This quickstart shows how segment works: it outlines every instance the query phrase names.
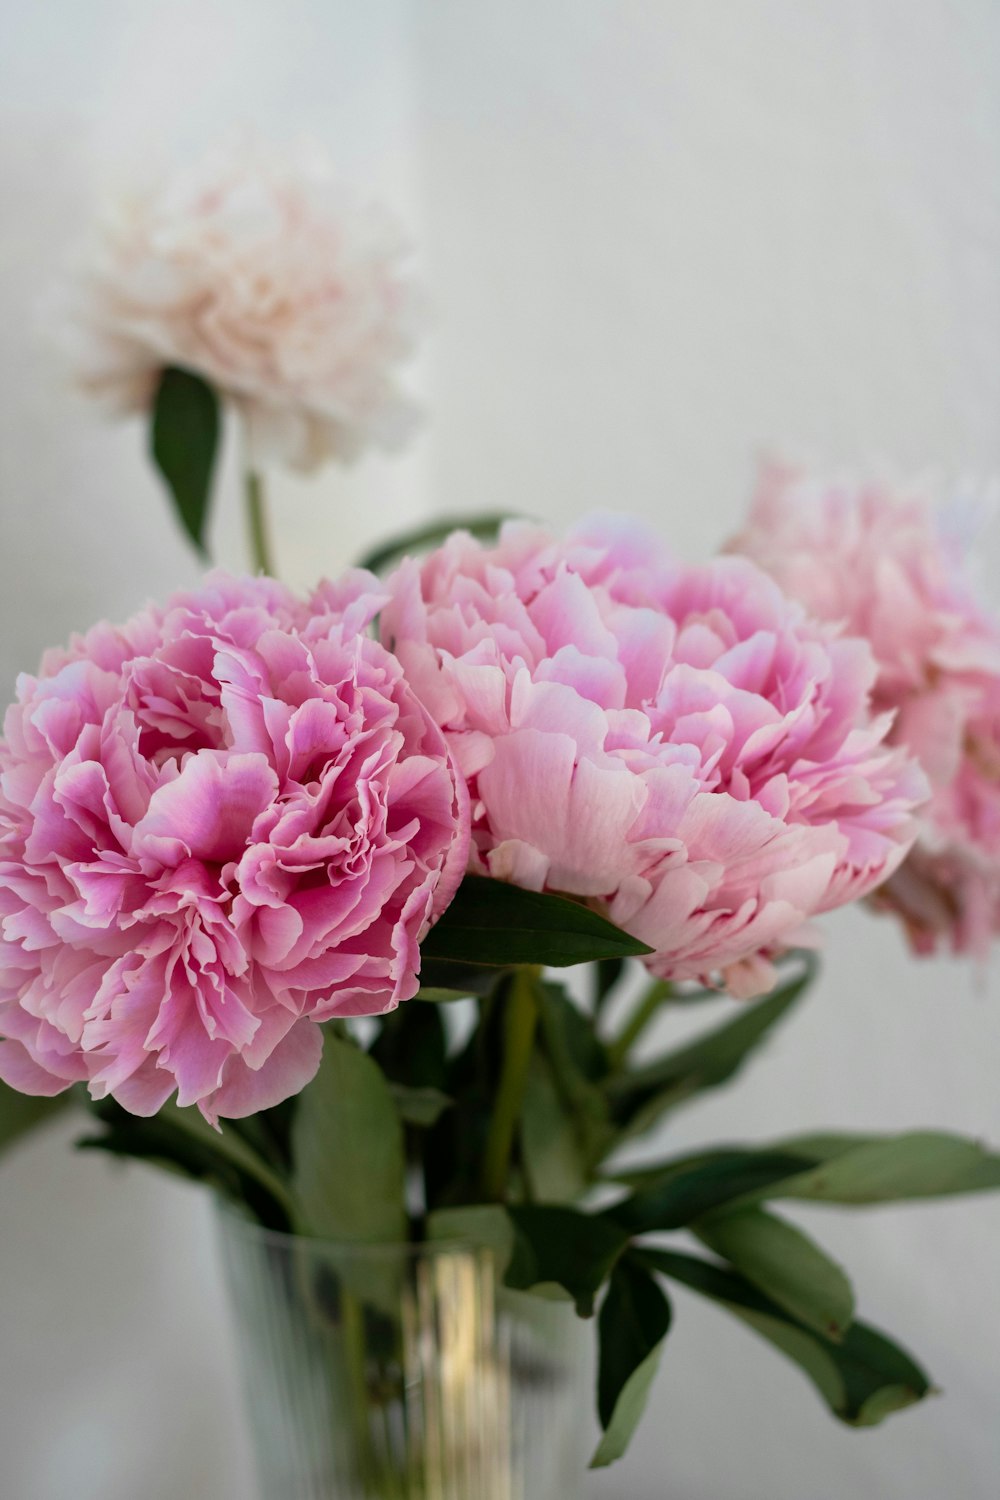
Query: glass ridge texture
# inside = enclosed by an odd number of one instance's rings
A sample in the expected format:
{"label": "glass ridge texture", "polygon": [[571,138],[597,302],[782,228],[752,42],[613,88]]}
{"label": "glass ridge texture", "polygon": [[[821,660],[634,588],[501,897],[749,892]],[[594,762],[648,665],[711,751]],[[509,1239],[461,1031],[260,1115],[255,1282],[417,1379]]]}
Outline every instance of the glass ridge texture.
{"label": "glass ridge texture", "polygon": [[256,1459],[260,1500],[569,1500],[577,1493],[586,1461],[591,1362],[587,1329],[569,1304],[500,1289],[491,1250],[448,1242],[394,1246],[342,1244],[275,1233],[223,1208],[218,1215],[219,1233],[238,1339],[245,1399]]}

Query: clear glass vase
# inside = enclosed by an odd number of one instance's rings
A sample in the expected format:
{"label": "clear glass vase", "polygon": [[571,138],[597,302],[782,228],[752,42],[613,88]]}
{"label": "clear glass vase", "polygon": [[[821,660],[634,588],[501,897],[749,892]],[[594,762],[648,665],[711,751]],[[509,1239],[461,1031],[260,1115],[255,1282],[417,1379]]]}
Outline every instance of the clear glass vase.
{"label": "clear glass vase", "polygon": [[578,1493],[585,1462],[591,1355],[587,1331],[568,1304],[498,1289],[492,1253],[463,1245],[352,1246],[274,1233],[223,1209],[219,1216],[222,1247],[238,1328],[245,1393],[257,1457],[260,1500],[571,1500]]}

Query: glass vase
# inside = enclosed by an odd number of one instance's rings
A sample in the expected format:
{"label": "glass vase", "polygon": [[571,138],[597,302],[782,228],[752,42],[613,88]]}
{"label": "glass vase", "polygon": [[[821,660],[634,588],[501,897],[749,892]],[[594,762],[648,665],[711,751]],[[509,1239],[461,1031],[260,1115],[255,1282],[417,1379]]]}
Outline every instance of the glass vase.
{"label": "glass vase", "polygon": [[452,1242],[397,1246],[346,1245],[275,1233],[223,1209],[219,1221],[225,1266],[237,1323],[245,1395],[256,1454],[261,1500],[573,1500],[586,1464],[591,1353],[588,1331],[568,1304],[499,1288],[491,1251]]}

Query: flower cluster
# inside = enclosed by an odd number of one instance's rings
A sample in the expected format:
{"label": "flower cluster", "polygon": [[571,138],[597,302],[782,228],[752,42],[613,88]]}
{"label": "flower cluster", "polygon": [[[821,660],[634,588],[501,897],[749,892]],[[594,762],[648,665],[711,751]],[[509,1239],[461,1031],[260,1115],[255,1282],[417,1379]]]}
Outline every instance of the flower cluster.
{"label": "flower cluster", "polygon": [[508,523],[496,545],[484,546],[461,532],[421,563],[406,560],[386,585],[392,597],[380,616],[382,638],[446,735],[470,787],[474,868],[519,885],[585,898],[656,950],[649,967],[662,977],[722,979],[733,994],[751,994],[774,982],[769,958],[799,937],[806,918],[869,892],[897,869],[916,834],[911,812],[925,794],[924,778],[908,756],[883,744],[890,721],[868,716],[868,697],[876,670],[867,646],[813,622],[750,562],[732,557],[694,568],[678,565],[641,528],[595,519],[561,543],[528,524]]}
{"label": "flower cluster", "polygon": [[323,1041],[317,1023],[332,1017],[383,1012],[416,992],[420,941],[464,874],[468,845],[467,797],[440,731],[405,680],[397,660],[364,631],[381,602],[370,574],[348,575],[318,618],[278,584],[217,575],[200,590],[138,615],[119,629],[104,624],[44,659],[39,677],[22,677],[0,749],[0,1078],[29,1093],[54,1094],[79,1080],[138,1114],[152,1114],[176,1090],[180,1105],[197,1104],[207,1118],[247,1115],[298,1092],[317,1069]]}
{"label": "flower cluster", "polygon": [[812,613],[870,641],[879,670],[873,690],[877,707],[895,715],[890,739],[916,753],[933,786],[919,842],[903,866],[878,894],[877,905],[900,916],[917,953],[930,953],[943,938],[957,951],[983,955],[1000,925],[1000,623],[977,603],[962,548],[944,530],[923,495],[877,482],[837,482],[814,478],[792,466],[773,463],[764,467],[748,524],[731,548],[753,558]]}
{"label": "flower cluster", "polygon": [[406,436],[414,410],[396,384],[396,366],[412,349],[416,301],[405,271],[406,244],[387,215],[352,199],[337,185],[325,160],[313,149],[279,156],[246,142],[234,142],[195,165],[120,203],[106,221],[77,280],[69,319],[75,329],[74,369],[78,383],[119,412],[146,411],[163,368],[177,365],[195,372],[239,407],[246,421],[253,465],[274,460],[307,472],[332,457],[347,462],[371,444],[393,448]]}
{"label": "flower cluster", "polygon": [[648,966],[661,977],[721,982],[739,996],[770,987],[773,957],[798,940],[810,916],[864,895],[894,873],[910,847],[925,780],[905,751],[884,745],[889,719],[868,713],[875,668],[867,645],[813,621],[749,560],[725,557],[701,568],[678,565],[641,529],[596,519],[561,541],[526,523],[509,523],[493,546],[457,532],[422,562],[406,560],[383,587],[368,573],[351,573],[302,602],[275,582],[213,575],[202,590],[138,615],[121,628],[100,625],[21,680],[0,747],[0,1074],[26,1092],[55,1093],[79,1080],[137,1113],[152,1113],[173,1093],[211,1118],[249,1114],[300,1090],[319,1063],[318,1023],[335,1016],[381,1013],[416,993],[423,935],[448,904],[466,870],[586,901],[653,949]]}

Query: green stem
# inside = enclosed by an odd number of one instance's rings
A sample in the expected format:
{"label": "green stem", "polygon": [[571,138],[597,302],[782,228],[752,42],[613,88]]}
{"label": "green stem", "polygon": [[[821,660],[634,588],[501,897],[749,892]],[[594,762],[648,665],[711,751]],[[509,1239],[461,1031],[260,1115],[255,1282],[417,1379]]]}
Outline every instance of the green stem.
{"label": "green stem", "polygon": [[354,1428],[355,1467],[361,1493],[367,1497],[378,1494],[378,1464],[373,1447],[369,1423],[370,1397],[366,1372],[366,1356],[364,1318],[361,1304],[352,1292],[342,1285],[341,1290],[341,1309],[348,1383],[351,1420]]}
{"label": "green stem", "polygon": [[662,1004],[670,998],[671,988],[667,982],[657,981],[648,988],[641,1000],[626,1022],[618,1036],[608,1047],[608,1055],[614,1069],[619,1069],[624,1065],[633,1047],[658,1012]]}
{"label": "green stem", "polygon": [[537,1022],[536,987],[542,974],[539,967],[525,965],[515,970],[504,1007],[503,1026],[503,1058],[498,1090],[483,1157],[482,1190],[486,1202],[501,1202],[505,1201],[511,1157],[516,1129],[522,1106]]}
{"label": "green stem", "polygon": [[244,476],[247,525],[251,556],[255,570],[266,575],[275,576],[269,540],[263,482],[261,475],[253,469],[247,469]]}

